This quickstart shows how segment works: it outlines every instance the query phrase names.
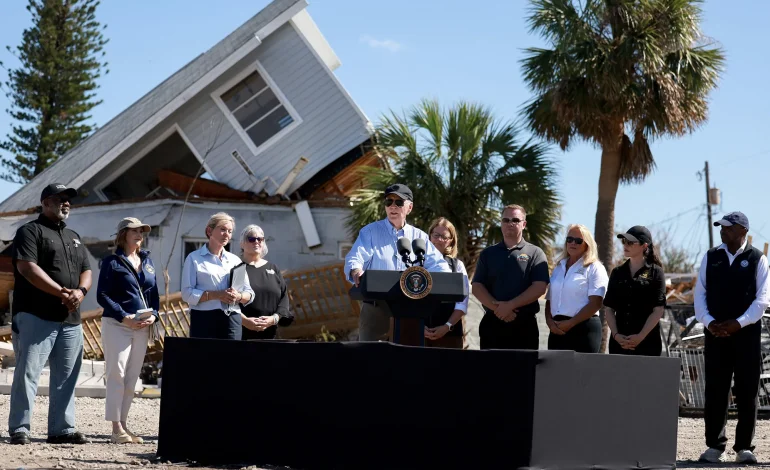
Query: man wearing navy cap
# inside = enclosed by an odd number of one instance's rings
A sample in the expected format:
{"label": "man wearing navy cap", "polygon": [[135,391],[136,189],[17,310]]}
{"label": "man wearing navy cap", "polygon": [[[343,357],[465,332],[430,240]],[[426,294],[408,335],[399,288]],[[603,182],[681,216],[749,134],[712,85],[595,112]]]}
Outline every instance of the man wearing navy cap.
{"label": "man wearing navy cap", "polygon": [[768,261],[764,253],[748,244],[749,219],[741,212],[730,212],[713,225],[721,227],[720,233],[723,244],[707,252],[702,261],[695,289],[695,316],[705,326],[705,435],[708,448],[701,456],[701,460],[714,463],[722,461],[727,441],[725,430],[728,402],[733,376],[735,383],[733,390],[738,412],[734,449],[737,463],[757,463],[752,443],[756,424],[759,386],[762,360],[760,344],[762,315],[770,303],[768,292]]}

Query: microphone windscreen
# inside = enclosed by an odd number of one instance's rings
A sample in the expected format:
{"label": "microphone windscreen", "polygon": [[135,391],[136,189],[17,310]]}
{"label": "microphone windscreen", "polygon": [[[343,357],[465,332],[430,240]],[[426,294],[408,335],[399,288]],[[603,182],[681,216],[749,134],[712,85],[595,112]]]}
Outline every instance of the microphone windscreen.
{"label": "microphone windscreen", "polygon": [[413,251],[416,255],[419,254],[425,254],[427,250],[426,241],[422,239],[418,238],[412,241],[412,247]]}
{"label": "microphone windscreen", "polygon": [[398,240],[397,244],[397,248],[400,255],[409,254],[411,253],[411,245],[409,240],[404,237],[403,237]]}

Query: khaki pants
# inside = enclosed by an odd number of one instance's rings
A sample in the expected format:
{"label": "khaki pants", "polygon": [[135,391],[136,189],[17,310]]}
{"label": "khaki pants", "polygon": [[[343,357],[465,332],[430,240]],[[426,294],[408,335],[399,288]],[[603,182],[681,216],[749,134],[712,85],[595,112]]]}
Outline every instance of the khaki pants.
{"label": "khaki pants", "polygon": [[359,319],[359,341],[389,341],[391,326],[391,317],[389,311],[385,308],[367,303],[363,303]]}
{"label": "khaki pants", "polygon": [[149,333],[149,328],[134,330],[112,318],[102,317],[102,342],[105,359],[106,384],[105,419],[114,422],[118,421],[125,422],[134,396],[134,389],[140,374],[146,353]]}

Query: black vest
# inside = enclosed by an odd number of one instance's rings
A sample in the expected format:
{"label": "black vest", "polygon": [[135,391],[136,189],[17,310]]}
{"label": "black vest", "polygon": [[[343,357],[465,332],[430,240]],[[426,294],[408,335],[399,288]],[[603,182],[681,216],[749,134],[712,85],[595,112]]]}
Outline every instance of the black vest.
{"label": "black vest", "polygon": [[756,298],[756,276],[758,264],[762,256],[762,252],[748,244],[745,249],[730,265],[726,250],[714,248],[708,251],[706,260],[707,264],[706,277],[706,297],[709,314],[719,321],[736,319],[745,313]]}
{"label": "black vest", "polygon": [[[448,322],[448,321],[455,309],[455,303],[443,303],[438,306],[436,310],[426,321],[426,327],[433,328],[443,325]],[[462,322],[458,322],[453,328],[452,331],[449,331],[446,336],[462,336],[463,334]],[[451,272],[456,272],[457,260],[448,256],[444,256],[444,258],[450,266]]]}

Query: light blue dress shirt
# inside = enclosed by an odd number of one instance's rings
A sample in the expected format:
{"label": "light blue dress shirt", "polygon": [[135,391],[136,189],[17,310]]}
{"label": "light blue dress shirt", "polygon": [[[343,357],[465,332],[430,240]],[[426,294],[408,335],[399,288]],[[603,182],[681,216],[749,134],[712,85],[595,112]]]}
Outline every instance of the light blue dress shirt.
{"label": "light blue dress shirt", "polygon": [[[237,255],[230,253],[223,249],[222,257],[216,256],[209,251],[206,243],[199,249],[194,251],[188,255],[185,261],[182,274],[181,285],[182,299],[189,304],[190,308],[197,310],[221,310],[231,313],[235,312],[240,313],[240,306],[237,302],[233,305],[229,305],[217,299],[199,302],[204,291],[220,291],[228,288],[230,270],[234,267],[239,265],[243,262]],[[244,286],[240,287],[240,291],[250,293],[250,299],[244,306],[250,304],[254,298],[254,292],[250,285],[247,273]]]}
{"label": "light blue dress shirt", "polygon": [[[428,234],[408,224],[398,231],[386,218],[368,225],[362,228],[357,239],[346,257],[345,273],[349,282],[353,283],[350,273],[353,269],[370,270],[387,270],[404,271],[406,267],[398,254],[397,245],[398,240],[404,237],[411,241],[418,238],[426,241],[425,267],[428,271],[437,272],[451,272],[450,267],[441,254],[430,241]],[[415,257],[412,253],[409,258],[414,261]]]}

